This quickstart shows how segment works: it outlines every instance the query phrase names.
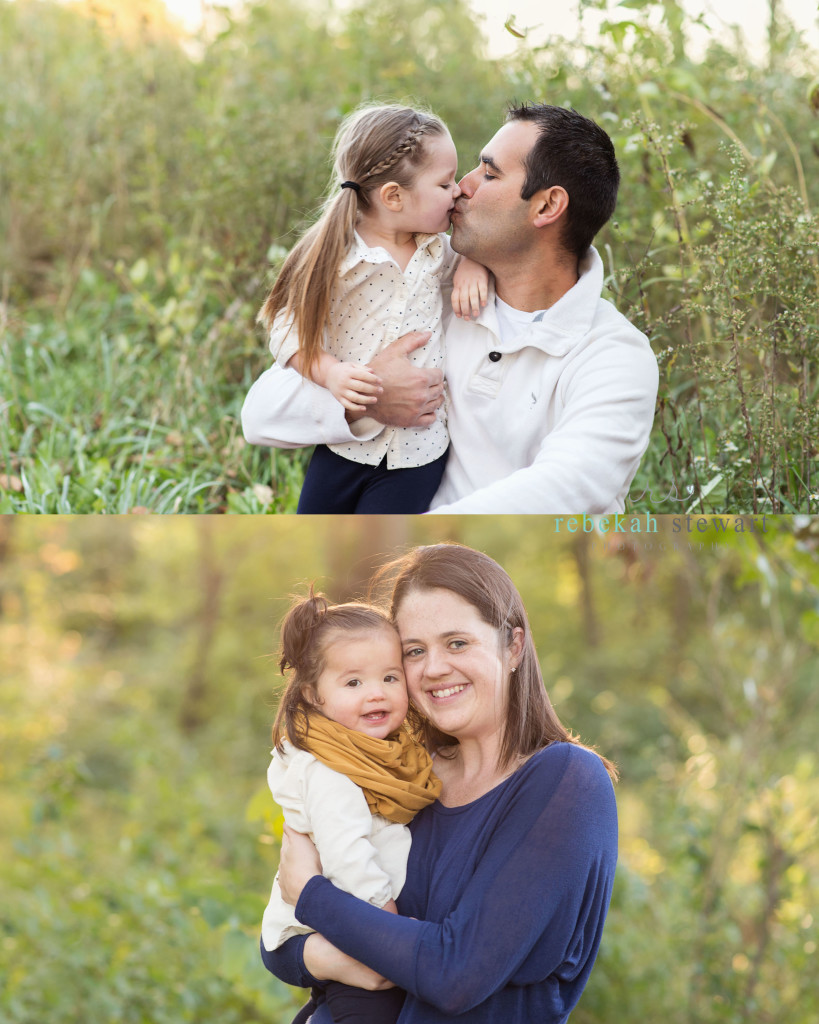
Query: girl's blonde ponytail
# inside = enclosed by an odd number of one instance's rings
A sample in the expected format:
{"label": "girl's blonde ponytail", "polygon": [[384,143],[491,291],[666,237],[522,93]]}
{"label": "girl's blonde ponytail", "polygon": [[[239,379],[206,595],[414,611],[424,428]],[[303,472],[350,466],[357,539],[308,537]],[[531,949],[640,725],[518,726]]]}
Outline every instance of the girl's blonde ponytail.
{"label": "girl's blonde ponytail", "polygon": [[[270,331],[279,314],[298,334],[300,352],[303,358],[302,372],[308,377],[324,345],[324,331],[328,322],[333,292],[342,260],[353,244],[359,211],[370,209],[371,195],[387,182],[393,181],[408,189],[424,159],[423,140],[426,136],[446,134],[446,128],[437,117],[412,108],[393,105],[362,107],[348,117],[339,128],[334,145],[334,176],[319,218],[290,252],[256,319]],[[357,183],[358,189],[339,187],[345,181]]]}

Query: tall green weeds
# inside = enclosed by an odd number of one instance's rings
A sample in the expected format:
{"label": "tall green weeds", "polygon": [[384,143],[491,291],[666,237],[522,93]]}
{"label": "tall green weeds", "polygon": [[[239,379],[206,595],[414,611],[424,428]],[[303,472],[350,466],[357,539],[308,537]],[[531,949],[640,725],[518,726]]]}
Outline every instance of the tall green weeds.
{"label": "tall green weeds", "polygon": [[[399,7],[377,0],[341,10],[259,0],[241,14],[215,13],[208,33],[192,41],[173,34],[152,0],[139,0],[126,27],[88,4],[68,7],[43,0],[15,0],[0,11],[0,511],[294,511],[306,453],[269,452],[244,446],[237,419],[245,391],[270,359],[253,320],[280,259],[313,215],[326,182],[330,142],[341,117],[363,100],[425,102],[449,122],[465,172],[501,120],[507,100],[536,99],[573,106],[601,121],[616,142],[623,180],[616,218],[596,240],[606,262],[608,295],[648,335],[661,364],[661,387],[652,440],[632,489],[629,507],[637,511],[789,512],[819,509],[817,390],[819,88],[807,72],[815,58],[785,26],[774,38],[768,67],[758,67],[735,40],[690,57],[684,22],[674,2],[634,1],[605,24],[600,44],[528,43],[505,60],[485,60],[481,30],[463,0],[413,0]],[[660,5],[667,16],[658,28],[652,13]]]}

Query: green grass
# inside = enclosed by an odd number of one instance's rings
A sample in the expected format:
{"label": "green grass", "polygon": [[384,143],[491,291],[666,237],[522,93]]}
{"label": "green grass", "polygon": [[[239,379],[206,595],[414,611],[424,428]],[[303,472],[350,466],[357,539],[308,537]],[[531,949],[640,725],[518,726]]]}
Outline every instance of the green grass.
{"label": "green grass", "polygon": [[221,318],[219,289],[200,290],[195,322],[180,321],[180,302],[165,291],[125,290],[121,284],[86,270],[63,316],[35,304],[23,319],[7,325],[2,348],[4,395],[0,418],[0,471],[6,485],[0,492],[0,512],[69,513],[126,513],[143,510],[159,513],[238,512],[294,512],[306,454],[284,453],[245,445],[238,415],[247,386],[263,364],[263,347],[248,320],[250,308],[245,304],[229,334],[229,347],[220,345]]}
{"label": "green grass", "polygon": [[658,0],[630,4],[628,20],[606,22],[594,47],[555,38],[541,48],[522,38],[516,54],[488,61],[480,27],[462,0],[371,0],[341,12],[259,0],[239,16],[223,11],[220,30],[197,39],[197,58],[168,27],[155,24],[155,4],[132,0],[143,26],[138,37],[83,8],[35,0],[0,5],[0,512],[293,513],[308,452],[276,452],[245,446],[238,421],[243,396],[270,358],[253,320],[269,283],[265,255],[287,251],[308,222],[326,183],[331,140],[341,118],[364,100],[392,100],[429,105],[450,125],[465,172],[513,97],[570,105],[597,118],[614,140],[623,182],[614,219],[596,239],[607,267],[607,297],[649,337],[661,365],[660,398],[650,445],[631,490],[630,512],[783,513],[819,511],[819,134],[816,56],[782,15],[770,37],[767,61],[758,63],[713,25],[707,54],[693,56],[679,6]]}

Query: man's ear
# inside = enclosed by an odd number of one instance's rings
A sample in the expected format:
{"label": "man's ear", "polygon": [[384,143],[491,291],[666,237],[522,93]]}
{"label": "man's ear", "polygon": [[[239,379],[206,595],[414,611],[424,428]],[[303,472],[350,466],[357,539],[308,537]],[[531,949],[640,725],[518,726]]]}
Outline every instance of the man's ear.
{"label": "man's ear", "polygon": [[398,183],[391,181],[382,185],[378,191],[378,195],[380,200],[386,208],[392,212],[401,212],[403,205],[403,189]]}
{"label": "man's ear", "polygon": [[569,205],[569,197],[567,191],[561,186],[553,186],[537,192],[530,200],[530,205],[534,213],[534,217],[532,222],[535,227],[543,227],[551,224],[558,220],[566,211]]}

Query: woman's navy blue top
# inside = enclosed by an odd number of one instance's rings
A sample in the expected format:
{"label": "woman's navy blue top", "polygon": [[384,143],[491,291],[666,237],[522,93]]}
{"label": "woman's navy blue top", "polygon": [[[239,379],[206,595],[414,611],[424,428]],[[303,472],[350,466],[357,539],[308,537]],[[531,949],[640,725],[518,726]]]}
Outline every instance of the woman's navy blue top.
{"label": "woman's navy blue top", "polygon": [[[442,1024],[462,1017],[471,1024],[562,1024],[578,1001],[595,960],[610,899],[617,854],[617,818],[613,787],[604,766],[596,754],[569,743],[555,743],[535,754],[509,778],[472,803],[454,808],[435,803],[421,811],[411,824],[412,842],[406,882],[397,902],[400,916],[389,914],[342,891],[320,875],[309,880],[296,907],[296,917],[325,937],[340,949],[375,970],[408,992],[398,1024]],[[297,936],[263,958],[268,969],[290,985],[321,985],[304,968],[302,952],[306,936]],[[314,1024],[330,1024],[329,1012],[321,1005],[312,1018]]]}

